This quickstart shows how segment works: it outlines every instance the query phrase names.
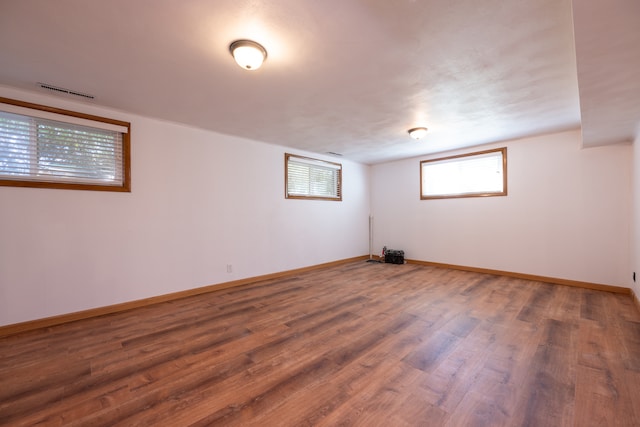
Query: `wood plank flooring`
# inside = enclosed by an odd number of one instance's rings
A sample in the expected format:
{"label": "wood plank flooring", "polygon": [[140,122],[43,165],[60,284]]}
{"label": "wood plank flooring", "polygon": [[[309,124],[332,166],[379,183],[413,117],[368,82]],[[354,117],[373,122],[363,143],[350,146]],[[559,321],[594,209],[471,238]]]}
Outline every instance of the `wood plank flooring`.
{"label": "wood plank flooring", "polygon": [[640,315],[629,296],[435,267],[354,262],[285,278],[271,280],[26,333],[0,339],[0,425],[147,426],[241,426],[640,426]]}

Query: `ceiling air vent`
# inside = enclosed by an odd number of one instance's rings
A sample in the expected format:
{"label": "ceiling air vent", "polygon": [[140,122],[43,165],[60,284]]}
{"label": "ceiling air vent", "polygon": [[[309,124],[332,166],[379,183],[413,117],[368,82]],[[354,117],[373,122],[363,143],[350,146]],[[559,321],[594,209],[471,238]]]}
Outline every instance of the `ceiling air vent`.
{"label": "ceiling air vent", "polygon": [[62,88],[47,84],[43,83],[38,83],[39,87],[59,94],[63,94],[75,96],[80,97],[87,99],[93,99],[96,98],[92,95],[87,94],[68,89]]}

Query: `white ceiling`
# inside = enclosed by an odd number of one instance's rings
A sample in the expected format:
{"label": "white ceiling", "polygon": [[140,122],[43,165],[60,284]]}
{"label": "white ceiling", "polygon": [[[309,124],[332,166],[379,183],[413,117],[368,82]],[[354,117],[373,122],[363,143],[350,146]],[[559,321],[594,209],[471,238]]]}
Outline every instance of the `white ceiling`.
{"label": "white ceiling", "polygon": [[583,146],[594,146],[632,140],[640,122],[640,0],[574,0],[574,20],[583,140]]}
{"label": "white ceiling", "polygon": [[[37,91],[37,81],[94,95],[94,104],[318,153],[336,152],[351,160],[370,164],[583,126],[585,146],[632,140],[640,117],[639,1],[635,0],[575,0],[574,11],[570,0],[184,0],[0,0],[0,84]],[[232,41],[247,38],[263,43],[269,55],[261,70],[245,71],[235,64],[227,48]],[[409,138],[405,130],[417,126],[429,126],[428,136],[418,142]]]}

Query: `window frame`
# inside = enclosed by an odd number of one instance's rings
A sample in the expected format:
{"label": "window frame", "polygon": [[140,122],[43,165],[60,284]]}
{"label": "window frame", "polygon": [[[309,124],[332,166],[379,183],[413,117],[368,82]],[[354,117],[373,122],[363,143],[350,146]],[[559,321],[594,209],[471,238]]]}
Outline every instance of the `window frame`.
{"label": "window frame", "polygon": [[[284,166],[285,174],[284,178],[285,190],[285,198],[288,199],[311,200],[342,201],[342,164],[300,155],[285,153],[285,159]],[[337,197],[328,197],[313,195],[307,195],[289,194],[288,185],[289,187],[289,158],[299,159],[311,163],[326,164],[328,169],[329,168],[333,169],[337,171]]]}
{"label": "window frame", "polygon": [[[483,197],[506,196],[508,195],[507,177],[507,147],[502,147],[500,148],[492,149],[456,155],[425,160],[420,161],[420,199],[423,200],[444,199],[457,198]],[[455,159],[459,159],[484,155],[497,152],[501,153],[502,159],[502,175],[503,187],[502,191],[490,192],[492,191],[479,192],[459,193],[436,195],[424,195],[423,190],[423,168],[425,164],[440,162],[448,162]]]}
{"label": "window frame", "polygon": [[0,103],[65,116],[123,127],[127,129],[127,132],[122,132],[122,183],[118,185],[91,183],[57,182],[33,179],[21,179],[20,176],[10,179],[0,176],[0,186],[41,188],[56,189],[82,190],[99,191],[122,192],[131,192],[131,150],[130,143],[131,127],[130,123],[118,120],[43,105],[2,97],[0,97]]}

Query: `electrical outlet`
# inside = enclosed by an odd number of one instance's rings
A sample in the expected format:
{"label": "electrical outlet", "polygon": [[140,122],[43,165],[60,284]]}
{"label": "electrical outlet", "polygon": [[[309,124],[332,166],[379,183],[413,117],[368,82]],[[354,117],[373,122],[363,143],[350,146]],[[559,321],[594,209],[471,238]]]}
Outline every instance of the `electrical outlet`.
{"label": "electrical outlet", "polygon": [[232,273],[233,271],[232,265],[227,263],[226,268],[227,273]]}

